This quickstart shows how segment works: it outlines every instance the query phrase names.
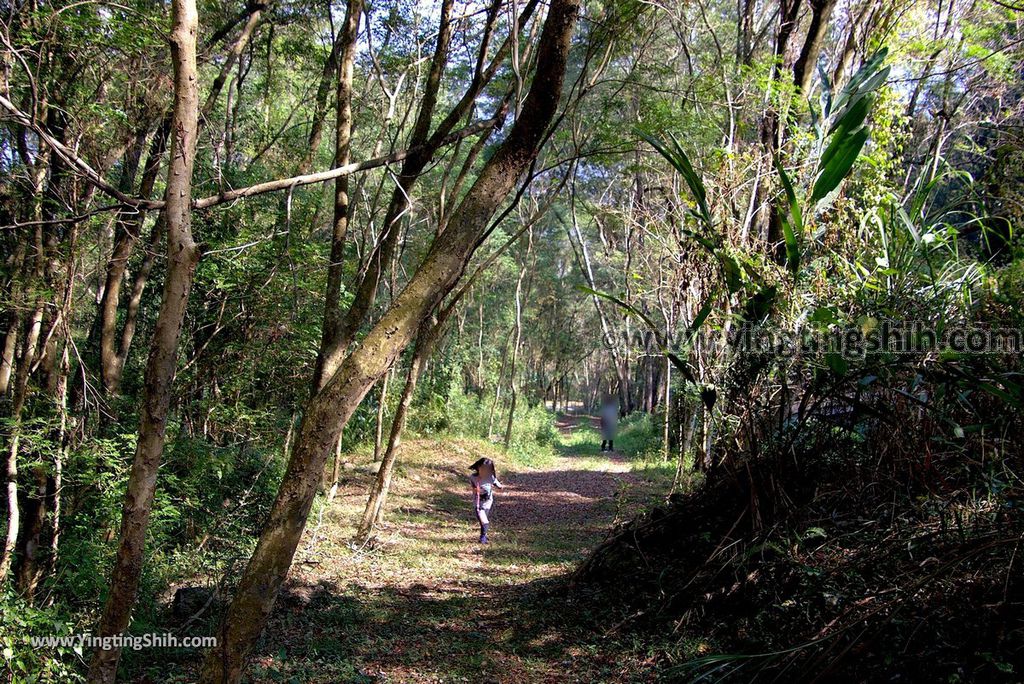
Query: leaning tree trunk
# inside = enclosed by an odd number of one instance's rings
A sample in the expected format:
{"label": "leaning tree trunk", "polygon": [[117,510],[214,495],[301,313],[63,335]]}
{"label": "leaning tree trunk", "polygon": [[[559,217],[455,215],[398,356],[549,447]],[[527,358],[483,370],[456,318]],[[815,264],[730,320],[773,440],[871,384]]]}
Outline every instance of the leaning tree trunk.
{"label": "leaning tree trunk", "polygon": [[375,479],[355,537],[357,542],[364,543],[378,524],[382,521],[401,437],[404,430],[417,384],[447,321],[454,312],[461,299],[468,291],[477,277],[533,223],[530,223],[514,235],[484,261],[449,300],[438,315],[436,321],[428,320],[424,322],[417,334],[414,350],[401,398],[392,423],[388,444]]}
{"label": "leaning tree trunk", "polygon": [[458,207],[442,239],[435,240],[423,263],[387,312],[308,403],[289,464],[271,512],[218,633],[218,644],[207,656],[201,677],[202,682],[239,682],[247,658],[272,609],[304,529],[327,458],[339,434],[371,387],[390,367],[413,338],[422,323],[461,277],[495,211],[536,157],[556,111],[562,88],[570,40],[578,8],[578,0],[552,0],[540,43],[535,79],[518,117],[505,140],[481,171],[477,180]]}
{"label": "leaning tree trunk", "polygon": [[[127,487],[118,548],[111,579],[110,589],[98,630],[100,637],[112,637],[123,633],[127,627],[135,600],[142,568],[146,532],[154,495],[158,469],[164,446],[168,414],[177,362],[177,348],[199,252],[193,240],[191,226],[191,181],[198,128],[198,77],[196,61],[198,22],[195,0],[172,0],[172,25],[170,39],[174,69],[174,106],[171,129],[170,154],[165,199],[167,238],[167,271],[161,304],[145,374],[145,386],[137,445]],[[120,649],[97,649],[91,662],[88,682],[111,682],[115,681]]]}
{"label": "leaning tree trunk", "polygon": [[[347,312],[343,316],[340,310],[341,258],[343,254],[344,235],[339,246],[337,226],[332,247],[332,266],[338,270],[333,280],[329,277],[323,337],[314,372],[313,390],[317,392],[338,367],[358,328],[366,318],[375,301],[384,265],[392,262],[399,239],[399,222],[407,211],[409,194],[419,175],[430,161],[441,143],[437,133],[428,140],[429,129],[438,97],[440,82],[447,60],[451,31],[451,14],[454,0],[444,0],[441,8],[438,37],[421,104],[409,143],[410,148],[423,146],[427,142],[426,148],[412,154],[405,160],[383,221],[383,229],[379,244],[374,247],[355,287],[355,294]],[[451,121],[448,130],[456,123]]]}
{"label": "leaning tree trunk", "polygon": [[[454,4],[453,0],[444,0],[441,6],[438,35],[420,106],[408,144],[411,153],[405,158],[382,223],[382,233],[360,270],[351,304],[339,321],[332,339],[325,339],[319,351],[314,374],[314,390],[319,390],[338,368],[355,336],[375,303],[384,266],[392,261],[399,242],[398,221],[407,213],[409,197],[415,184],[455,125],[471,111],[478,95],[495,74],[500,61],[509,52],[513,36],[498,49],[491,64],[485,69],[483,65],[500,2],[495,2],[488,11],[476,72],[465,94],[431,134],[430,129],[438,99],[440,81],[446,67],[452,26],[451,16]],[[530,0],[520,16],[514,31],[518,31],[537,4],[537,0]]]}

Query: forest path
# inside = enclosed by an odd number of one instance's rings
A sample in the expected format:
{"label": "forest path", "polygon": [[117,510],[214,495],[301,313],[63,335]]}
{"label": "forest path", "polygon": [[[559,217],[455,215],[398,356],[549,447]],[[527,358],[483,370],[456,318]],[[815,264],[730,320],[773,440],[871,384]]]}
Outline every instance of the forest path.
{"label": "forest path", "polygon": [[351,477],[319,520],[316,508],[252,671],[255,681],[349,682],[527,682],[614,681],[621,666],[611,654],[599,655],[566,632],[565,620],[585,608],[551,590],[558,585],[545,581],[570,571],[616,522],[652,501],[665,484],[634,468],[634,461],[620,453],[602,454],[588,415],[560,415],[556,424],[561,434],[555,455],[533,466],[510,467],[500,453],[492,453],[505,488],[497,492],[489,546],[479,545],[466,467],[480,455],[480,442],[419,440],[404,444],[389,506],[390,516],[372,548],[351,548],[353,524],[361,513],[370,476],[365,466],[350,466]]}

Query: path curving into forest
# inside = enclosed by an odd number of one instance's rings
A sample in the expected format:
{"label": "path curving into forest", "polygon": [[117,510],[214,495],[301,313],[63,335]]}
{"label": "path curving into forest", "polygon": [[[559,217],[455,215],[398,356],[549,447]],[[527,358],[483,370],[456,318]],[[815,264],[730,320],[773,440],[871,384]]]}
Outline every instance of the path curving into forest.
{"label": "path curving into forest", "polygon": [[614,682],[619,664],[609,655],[606,662],[565,633],[563,619],[578,608],[563,598],[552,580],[570,571],[616,522],[653,500],[660,486],[634,469],[632,460],[622,453],[599,454],[597,441],[574,434],[586,430],[590,416],[562,415],[556,424],[564,438],[556,456],[535,467],[508,468],[498,453],[494,454],[505,487],[496,497],[490,546],[479,546],[465,467],[477,457],[472,442],[417,440],[404,445],[389,518],[372,547],[353,549],[349,543],[370,475],[358,465],[318,524],[316,510],[251,672],[255,681],[360,682],[436,682],[463,681],[530,682],[591,681],[597,675]]}

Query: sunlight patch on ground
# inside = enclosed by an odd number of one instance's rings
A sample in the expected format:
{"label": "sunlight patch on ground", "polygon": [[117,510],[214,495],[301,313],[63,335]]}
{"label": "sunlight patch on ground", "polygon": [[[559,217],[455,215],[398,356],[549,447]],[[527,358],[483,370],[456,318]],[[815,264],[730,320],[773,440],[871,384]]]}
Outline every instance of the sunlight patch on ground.
{"label": "sunlight patch on ground", "polygon": [[[324,508],[319,524],[311,523],[288,581],[288,596],[274,613],[264,646],[260,682],[292,676],[311,681],[330,681],[336,673],[347,672],[352,681],[458,681],[479,673],[482,666],[502,668],[504,681],[514,673],[518,681],[561,681],[580,653],[562,642],[565,636],[537,624],[538,615],[525,613],[524,597],[535,593],[534,584],[570,571],[618,520],[658,500],[667,490],[663,470],[650,471],[622,453],[601,454],[597,433],[580,419],[563,420],[556,454],[531,467],[478,440],[410,440],[402,446],[386,519],[371,544],[357,548],[351,542],[374,470],[368,455],[351,455],[335,500]],[[484,454],[495,459],[505,488],[496,494],[490,546],[479,545],[465,466]],[[314,637],[300,637],[304,629]]]}

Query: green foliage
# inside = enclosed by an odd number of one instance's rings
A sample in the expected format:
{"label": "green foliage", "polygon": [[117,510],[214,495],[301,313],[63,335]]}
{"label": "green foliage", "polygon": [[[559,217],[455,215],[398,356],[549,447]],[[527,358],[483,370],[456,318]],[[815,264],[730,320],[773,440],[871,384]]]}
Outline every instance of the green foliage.
{"label": "green foliage", "polygon": [[827,145],[821,156],[809,200],[812,205],[818,203],[830,194],[849,173],[868,137],[869,131],[866,122],[875,100],[875,92],[888,76],[890,67],[881,67],[888,54],[888,50],[883,48],[869,57],[834,100],[824,77],[822,119],[828,133],[819,136],[823,142],[827,139]]}
{"label": "green foliage", "polygon": [[512,437],[509,450],[514,453],[521,462],[527,465],[539,465],[549,460],[553,452],[552,447],[558,437],[554,425],[554,416],[540,404],[533,406],[521,405],[517,409],[513,422]]}
{"label": "green foliage", "polygon": [[708,230],[713,229],[713,222],[707,202],[707,193],[703,182],[694,169],[692,163],[675,136],[669,133],[671,148],[667,146],[655,137],[640,130],[639,135],[660,153],[680,174],[686,183],[697,206],[694,216],[701,221]]}
{"label": "green foliage", "polygon": [[[554,395],[591,403],[628,379],[632,406],[662,399],[663,353],[672,361],[670,450],[662,443],[665,406],[624,419],[617,449],[663,475],[677,475],[662,455],[681,446],[681,424],[696,426],[677,474],[707,455],[712,475],[724,467],[797,462],[809,470],[775,472],[743,491],[754,527],[836,473],[848,473],[866,498],[896,481],[879,511],[911,491],[921,498],[900,513],[946,524],[944,509],[969,499],[1011,517],[1019,479],[1013,446],[1024,395],[1019,358],[967,355],[848,355],[816,348],[785,359],[737,351],[729,335],[749,323],[781,337],[873,330],[887,318],[919,320],[937,326],[1024,322],[1024,273],[1018,232],[1024,204],[1019,120],[1020,21],[1011,8],[990,1],[937,7],[923,3],[875,16],[857,31],[870,56],[843,88],[830,83],[849,21],[833,18],[822,57],[821,97],[806,111],[785,59],[775,58],[770,35],[746,36],[732,4],[589,3],[571,55],[574,89],[565,91],[563,119],[535,167],[540,174],[473,257],[466,272],[529,220],[533,231],[494,262],[458,306],[420,381],[408,425],[411,435],[468,438],[489,454],[503,441],[512,382],[519,391],[507,460],[524,465],[548,464],[556,450],[600,468],[599,437],[588,425],[562,435],[544,405]],[[237,575],[283,477],[285,444],[300,419],[322,333],[333,199],[330,185],[298,188],[193,213],[194,231],[203,251],[187,310],[135,624],[163,628],[167,587]],[[67,622],[94,623],[112,562],[166,260],[155,259],[118,398],[97,390],[98,330],[93,303],[119,223],[63,163],[31,165],[44,150],[12,123],[0,130],[1,320],[30,312],[36,296],[46,300],[43,328],[60,319],[48,341],[68,350],[68,401],[54,401],[35,367],[21,421],[0,417],[2,434],[18,431],[21,492],[62,463],[60,555],[39,591],[58,608],[32,608],[5,596],[0,623],[7,679],[65,681],[81,668],[81,654],[33,652],[4,640],[15,630],[67,630]],[[167,5],[129,0],[119,4],[18,5],[4,21],[7,88],[112,183],[138,187],[125,151],[140,134],[151,134],[168,111]],[[196,196],[294,174],[308,154],[316,171],[333,165],[333,71],[325,68],[339,17],[320,3],[269,5],[203,125],[195,171]],[[434,9],[406,0],[368,9],[356,56],[353,160],[401,149],[421,94],[437,23]],[[442,213],[448,216],[468,186],[505,134],[496,132],[471,164],[472,138],[444,148],[422,174],[397,229],[402,239],[367,321],[379,320],[432,245]],[[397,165],[351,176],[351,227],[342,259],[342,311],[376,238]],[[840,580],[825,586],[810,556],[842,535],[817,518],[788,533],[741,545],[742,564],[777,555],[800,590],[836,593]],[[224,65],[243,4],[201,0],[200,98]],[[382,405],[386,436],[409,361],[405,352],[385,394],[378,385],[355,410],[342,435],[343,452],[368,452]],[[461,96],[477,67],[472,41],[482,30],[483,13],[461,15],[439,94],[438,114]],[[274,657],[257,677],[360,679],[364,672],[328,637],[310,648],[332,660],[330,673]],[[59,274],[46,283],[5,256],[41,239]],[[488,116],[514,79],[505,65],[478,98],[469,121]],[[681,624],[675,626],[686,659],[728,647]],[[524,330],[512,378],[513,302],[521,268]],[[127,271],[140,274],[156,212],[149,212]],[[753,3],[753,27],[774,27],[771,4]],[[778,158],[769,159],[768,122],[783,127]],[[319,146],[307,150],[316,115],[327,113]],[[72,283],[71,306],[61,318],[58,281]],[[329,96],[318,113],[313,94],[326,72]],[[331,615],[341,629],[357,618],[347,606]],[[735,603],[775,606],[764,594],[742,596]],[[714,668],[739,663],[717,655],[696,664]],[[777,211],[781,235],[765,235],[770,211]],[[314,512],[338,525],[325,496]],[[560,539],[560,563],[581,550]],[[664,581],[657,605],[679,599]],[[493,49],[509,25],[502,14],[496,22]],[[824,616],[821,605],[806,601],[806,615]],[[40,204],[53,223],[33,222]],[[746,566],[720,574],[748,578]]]}
{"label": "green foliage", "polygon": [[660,457],[662,440],[661,427],[656,421],[656,416],[646,413],[636,412],[627,416],[621,421],[615,441],[616,450],[643,460],[652,460]]}
{"label": "green foliage", "polygon": [[0,673],[6,681],[28,684],[61,684],[84,681],[77,667],[87,655],[73,637],[67,645],[34,646],[30,640],[34,637],[72,637],[80,633],[75,624],[57,608],[36,608],[8,591],[0,596]]}
{"label": "green foliage", "polygon": [[776,156],[775,165],[786,196],[788,213],[780,213],[780,219],[782,224],[787,258],[787,265],[793,277],[799,275],[801,256],[801,248],[798,236],[803,236],[804,230],[802,212],[791,181],[779,159]]}
{"label": "green foliage", "polygon": [[722,243],[721,234],[709,238],[707,234],[715,235],[715,224],[707,203],[707,194],[705,186],[676,137],[670,133],[671,148],[654,136],[639,130],[639,135],[662,155],[684,179],[697,206],[697,210],[691,210],[691,215],[699,221],[706,234],[690,231],[686,231],[687,235],[696,241],[716,258],[721,268],[729,293],[735,293],[744,287],[743,272],[736,258]]}
{"label": "green foliage", "polygon": [[64,467],[63,485],[70,490],[81,492],[78,502],[79,511],[74,515],[64,517],[59,560],[54,574],[52,590],[57,592],[69,606],[95,609],[106,588],[106,574],[96,569],[108,568],[112,561],[114,548],[112,542],[119,525],[130,460],[135,448],[135,434],[122,434],[94,438],[81,442],[68,454]]}

